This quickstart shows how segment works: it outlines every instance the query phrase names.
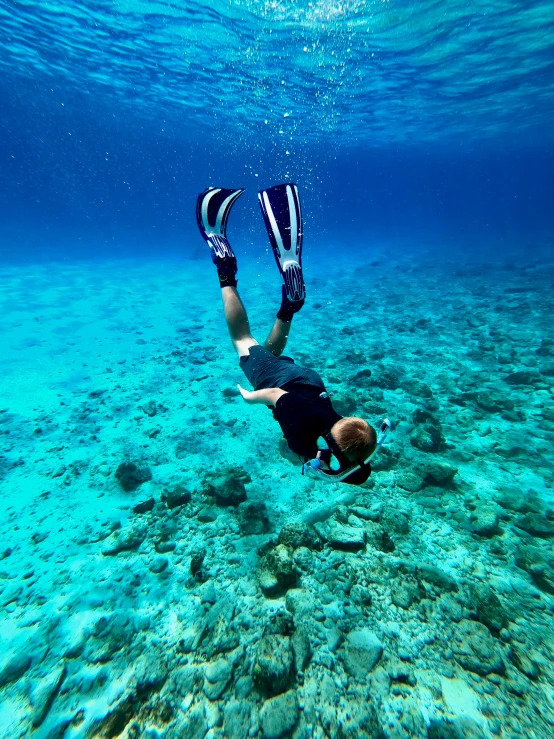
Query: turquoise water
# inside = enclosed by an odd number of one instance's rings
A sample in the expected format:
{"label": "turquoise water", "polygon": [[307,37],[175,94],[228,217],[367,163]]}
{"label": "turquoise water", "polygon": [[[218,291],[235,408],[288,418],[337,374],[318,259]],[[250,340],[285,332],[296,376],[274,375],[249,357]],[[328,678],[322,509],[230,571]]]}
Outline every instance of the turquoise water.
{"label": "turquoise water", "polygon": [[[553,219],[554,4],[550,3],[312,2],[37,3],[0,1],[0,333],[0,738],[293,739],[541,739],[554,736],[554,511],[552,461],[554,448]],[[394,423],[366,484],[355,487],[303,477],[267,407],[244,403],[236,386],[249,387],[228,337],[217,277],[195,219],[196,196],[208,186],[247,189],[231,212],[227,234],[238,261],[238,285],[254,339],[263,344],[281,302],[281,282],[257,202],[256,191],[288,180],[298,183],[304,219],[303,266],[307,297],[291,326],[285,353],[321,375],[339,414]]]}

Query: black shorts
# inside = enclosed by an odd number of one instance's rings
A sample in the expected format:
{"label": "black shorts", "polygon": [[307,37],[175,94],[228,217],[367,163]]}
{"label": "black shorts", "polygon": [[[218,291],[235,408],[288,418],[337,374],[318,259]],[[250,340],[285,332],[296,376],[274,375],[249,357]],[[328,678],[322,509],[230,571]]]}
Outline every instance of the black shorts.
{"label": "black shorts", "polygon": [[313,370],[295,364],[294,360],[289,357],[283,356],[277,357],[260,345],[255,345],[249,348],[249,356],[240,356],[240,364],[241,368],[255,390],[276,387],[286,390],[296,387],[314,387],[323,391],[325,387],[322,379],[318,373]]}

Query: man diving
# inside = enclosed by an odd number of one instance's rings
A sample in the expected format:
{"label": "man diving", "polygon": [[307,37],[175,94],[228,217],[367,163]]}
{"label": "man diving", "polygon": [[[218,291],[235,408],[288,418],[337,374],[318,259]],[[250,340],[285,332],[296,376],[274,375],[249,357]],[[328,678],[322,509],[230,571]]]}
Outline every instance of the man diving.
{"label": "man diving", "polygon": [[317,478],[357,485],[363,484],[371,473],[370,459],[383,440],[389,426],[387,421],[382,425],[380,437],[368,422],[358,417],[342,417],[334,409],[322,379],[314,370],[297,365],[293,359],[282,355],[287,342],[293,317],[305,303],[305,286],[302,271],[302,216],[298,190],[295,184],[286,183],[259,192],[258,197],[270,241],[283,282],[282,302],[273,327],[263,346],[252,336],[246,311],[237,289],[237,260],[226,235],[227,223],[231,208],[244,191],[210,187],[198,196],[196,213],[199,230],[210,247],[212,260],[217,268],[227,326],[242,369],[254,389],[250,391],[238,386],[243,399],[250,404],[264,404],[272,408],[273,415],[280,425],[290,451],[299,457],[303,464],[302,472]]}

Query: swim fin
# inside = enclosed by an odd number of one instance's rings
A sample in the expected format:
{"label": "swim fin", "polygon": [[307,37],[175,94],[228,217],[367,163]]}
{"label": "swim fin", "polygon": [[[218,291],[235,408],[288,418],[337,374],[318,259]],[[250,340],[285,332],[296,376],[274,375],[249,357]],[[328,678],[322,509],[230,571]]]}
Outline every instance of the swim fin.
{"label": "swim fin", "polygon": [[258,197],[265,224],[276,261],[285,285],[286,298],[293,303],[303,302],[305,298],[305,285],[302,272],[302,246],[303,238],[301,206],[297,186],[292,183],[285,183],[259,192]]}
{"label": "swim fin", "polygon": [[227,222],[231,208],[238,198],[244,192],[243,188],[237,190],[209,187],[198,196],[196,210],[197,223],[203,237],[210,247],[212,254],[212,261],[218,265],[217,259],[236,258],[226,235]]}

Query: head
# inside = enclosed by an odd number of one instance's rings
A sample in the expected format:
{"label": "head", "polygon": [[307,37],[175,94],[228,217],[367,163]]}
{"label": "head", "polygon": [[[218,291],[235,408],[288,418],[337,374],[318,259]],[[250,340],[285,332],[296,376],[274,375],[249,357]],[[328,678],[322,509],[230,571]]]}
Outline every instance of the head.
{"label": "head", "polygon": [[358,417],[345,417],[334,424],[330,430],[333,437],[341,451],[345,454],[350,461],[354,462],[367,459],[373,452],[377,445],[377,434],[375,429],[366,421]]}

